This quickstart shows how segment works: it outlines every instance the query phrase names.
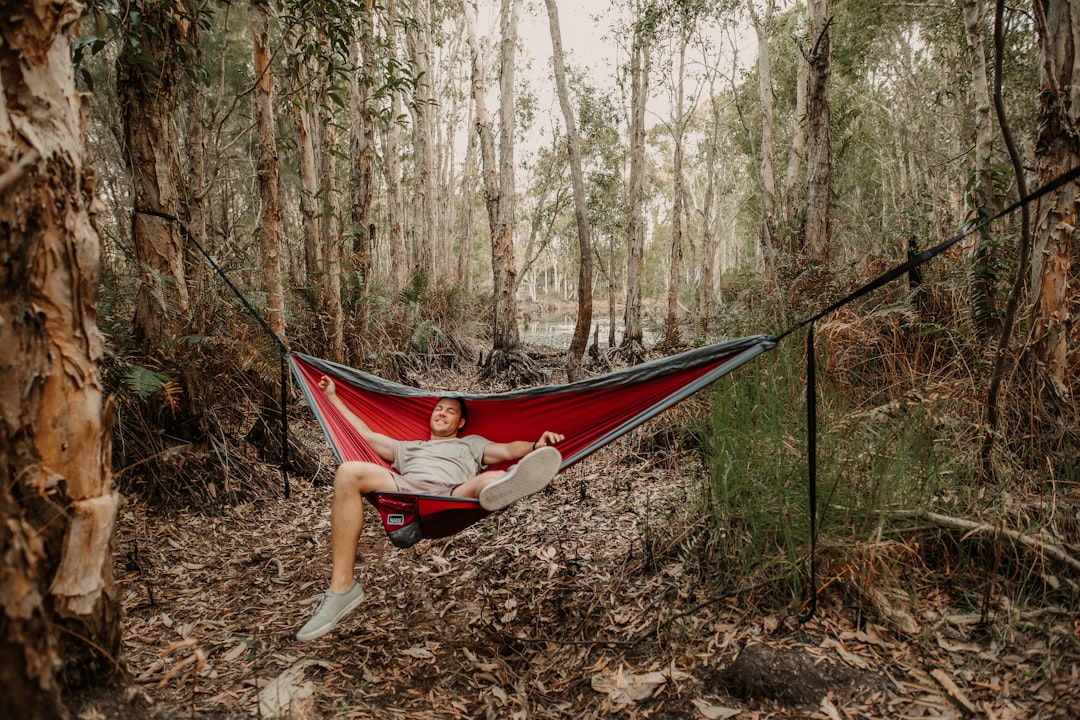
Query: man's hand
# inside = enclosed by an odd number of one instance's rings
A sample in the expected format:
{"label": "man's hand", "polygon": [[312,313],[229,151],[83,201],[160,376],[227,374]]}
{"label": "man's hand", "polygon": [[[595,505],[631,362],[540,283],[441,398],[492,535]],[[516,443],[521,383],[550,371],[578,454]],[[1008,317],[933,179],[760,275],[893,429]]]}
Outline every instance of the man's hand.
{"label": "man's hand", "polygon": [[564,435],[550,431],[544,431],[538,440],[533,445],[533,450],[547,446],[551,446],[565,439]]}
{"label": "man's hand", "polygon": [[323,375],[318,382],[318,386],[327,397],[332,397],[336,395],[336,386],[333,380],[328,375]]}

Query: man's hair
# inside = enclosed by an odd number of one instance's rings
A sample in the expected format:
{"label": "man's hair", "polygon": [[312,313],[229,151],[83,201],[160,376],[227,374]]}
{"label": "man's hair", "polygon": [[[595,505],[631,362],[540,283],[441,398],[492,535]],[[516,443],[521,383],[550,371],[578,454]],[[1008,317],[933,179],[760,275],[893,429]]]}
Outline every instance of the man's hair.
{"label": "man's hair", "polygon": [[459,403],[460,411],[460,417],[463,421],[467,421],[468,410],[464,399],[459,397],[444,396],[437,399],[436,404],[444,400],[452,400]]}

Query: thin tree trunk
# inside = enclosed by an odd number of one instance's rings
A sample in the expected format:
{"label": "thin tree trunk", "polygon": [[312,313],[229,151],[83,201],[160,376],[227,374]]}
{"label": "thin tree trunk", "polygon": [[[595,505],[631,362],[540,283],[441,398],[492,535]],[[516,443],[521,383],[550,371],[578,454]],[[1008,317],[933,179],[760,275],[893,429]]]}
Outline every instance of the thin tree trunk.
{"label": "thin tree trunk", "polygon": [[[352,264],[358,276],[361,297],[370,293],[372,258],[375,226],[372,221],[374,188],[375,130],[370,88],[376,71],[373,42],[373,5],[371,0],[365,0],[357,40],[353,45],[353,60],[354,68],[350,85],[352,106],[350,174],[350,211],[353,239],[353,253]],[[368,334],[369,304],[362,299],[359,303],[354,323],[358,337],[366,338]]]}
{"label": "thin tree trunk", "polygon": [[642,282],[644,247],[644,220],[643,216],[645,161],[645,112],[648,95],[650,56],[648,42],[644,36],[645,30],[637,25],[631,51],[630,162],[627,235],[628,257],[627,261],[626,304],[624,311],[624,332],[623,345],[633,357],[640,356],[643,345],[642,309]]}
{"label": "thin tree trunk", "polygon": [[293,47],[290,51],[291,72],[293,96],[290,105],[293,122],[296,130],[299,155],[299,171],[302,187],[299,198],[303,223],[304,251],[306,280],[307,284],[316,284],[316,279],[323,271],[322,234],[318,200],[319,182],[316,149],[318,142],[313,113],[304,100],[316,78],[310,63],[298,47]]}
{"label": "thin tree trunk", "polygon": [[[401,113],[401,92],[395,87],[389,91],[390,97],[390,113],[384,132],[384,174],[387,186],[387,210],[388,222],[387,243],[389,247],[391,286],[395,298],[404,287],[406,279],[406,244],[404,220],[404,199],[401,180],[400,145],[401,129],[397,119]],[[396,0],[387,0],[385,25],[387,54],[394,61],[398,61],[398,26]]]}
{"label": "thin tree trunk", "polygon": [[702,270],[700,312],[703,330],[707,334],[712,317],[713,291],[715,272],[716,242],[716,218],[715,205],[716,167],[719,139],[719,118],[718,99],[712,91],[712,81],[710,80],[710,96],[711,117],[710,130],[706,152],[706,186],[702,202]]}
{"label": "thin tree trunk", "polygon": [[[328,91],[332,80],[324,70],[320,78],[321,88],[319,95],[319,125],[324,130],[319,150],[322,205],[321,236],[326,274],[323,286],[323,309],[327,318],[327,336],[330,358],[337,362],[344,362],[344,316],[341,293],[341,261],[340,210],[336,174],[336,154],[337,135],[332,119]],[[329,43],[323,49],[329,53]]]}
{"label": "thin tree trunk", "polygon": [[827,0],[808,0],[810,38],[812,42],[808,55],[809,69],[808,100],[807,112],[809,132],[807,171],[808,175],[806,205],[803,235],[803,249],[809,265],[827,267],[830,253],[831,232],[831,148],[829,91],[831,46]]}
{"label": "thin tree trunk", "polygon": [[280,176],[274,125],[273,102],[273,75],[270,68],[269,19],[265,6],[254,1],[249,7],[253,44],[253,56],[255,80],[255,102],[258,139],[257,147],[259,190],[261,203],[260,230],[261,283],[266,296],[266,321],[271,330],[281,339],[285,340],[285,319],[284,296],[281,268],[280,208],[279,191]]}
{"label": "thin tree trunk", "polygon": [[667,295],[667,311],[665,325],[665,345],[669,348],[674,348],[679,344],[678,313],[679,280],[682,261],[682,228],[685,190],[683,178],[683,138],[685,122],[684,109],[685,57],[687,41],[686,33],[680,39],[679,63],[677,81],[675,115],[673,125],[673,199],[671,248],[670,252]]}
{"label": "thin tree trunk", "polygon": [[433,115],[436,110],[432,81],[429,37],[430,29],[430,6],[428,0],[413,0],[413,23],[409,24],[406,35],[414,71],[418,78],[415,101],[409,105],[413,113],[413,151],[415,174],[413,190],[413,245],[412,260],[416,270],[423,270],[432,281],[436,278],[434,265],[436,228],[433,132]]}
{"label": "thin tree trunk", "polygon": [[475,125],[475,108],[470,102],[467,123],[467,141],[465,161],[461,186],[462,207],[459,217],[460,226],[459,237],[457,283],[467,295],[472,292],[472,262],[474,229],[473,224],[474,197],[477,175],[477,137],[471,130]]}
{"label": "thin tree trunk", "polygon": [[759,171],[759,181],[762,193],[762,215],[759,233],[763,249],[769,256],[776,253],[776,209],[777,187],[773,162],[775,118],[771,71],[771,62],[767,24],[772,15],[772,0],[765,0],[765,12],[764,23],[759,16],[753,0],[747,0],[747,8],[751,18],[757,40],[758,66],[758,86],[762,117]]}
{"label": "thin tree trunk", "polygon": [[577,294],[577,316],[573,337],[567,354],[566,365],[568,379],[572,382],[583,378],[582,359],[588,343],[593,313],[592,280],[592,244],[582,167],[580,141],[566,82],[561,30],[556,0],[545,0],[548,12],[549,26],[553,49],[554,76],[567,134],[567,144],[574,197],[575,216],[579,245],[579,272]]}
{"label": "thin tree trunk", "polygon": [[[186,81],[186,88],[188,100],[187,156],[188,162],[188,181],[185,185],[185,204],[188,231],[200,247],[212,253],[207,232],[208,216],[206,165],[206,147],[203,120],[204,101],[201,84],[195,73],[188,73]],[[189,296],[201,297],[207,282],[208,265],[197,247],[186,247],[186,275],[188,282]],[[199,63],[201,59],[201,48],[198,37],[199,27],[197,22],[191,25],[192,45],[196,52],[195,63]],[[185,10],[195,17],[199,11],[197,0],[185,0]],[[210,324],[206,316],[193,318],[198,329],[205,329]]]}
{"label": "thin tree trunk", "polygon": [[515,219],[514,108],[515,54],[520,0],[503,0],[501,15],[502,36],[500,57],[499,160],[499,191],[496,226],[492,236],[492,250],[494,309],[493,348],[496,352],[511,353],[519,348],[520,340],[517,318],[517,272],[514,255],[513,228]]}
{"label": "thin tree trunk", "polygon": [[67,718],[63,689],[105,682],[123,671],[119,599],[112,572],[111,544],[120,498],[111,485],[111,421],[100,376],[105,346],[98,325],[96,304],[100,273],[101,239],[91,219],[95,178],[85,159],[84,131],[89,119],[89,99],[76,92],[71,55],[84,6],[63,0],[21,0],[0,3],[0,110],[0,215],[4,229],[4,260],[0,284],[0,417],[0,577],[0,718]]}
{"label": "thin tree trunk", "polygon": [[789,253],[795,251],[791,240],[791,228],[795,228],[795,216],[800,200],[799,196],[802,186],[802,163],[806,153],[807,97],[809,64],[800,52],[797,58],[796,81],[796,101],[794,115],[791,122],[792,133],[784,184],[784,202],[781,208],[785,224],[784,246]]}
{"label": "thin tree trunk", "polygon": [[[1074,235],[1080,221],[1077,211],[1080,189],[1074,182],[1040,199],[1035,218],[1032,264],[1032,300],[1033,372],[1046,378],[1049,394],[1064,408],[1071,393],[1067,384],[1070,317],[1069,309],[1075,298],[1078,282],[1071,264],[1074,250]],[[1041,79],[1036,164],[1040,182],[1044,184],[1080,164],[1080,79],[1075,61],[1079,51],[1075,40],[1080,36],[1080,8],[1067,0],[1034,0],[1033,5],[1038,33]]]}
{"label": "thin tree trunk", "polygon": [[[991,118],[992,111],[985,50],[985,10],[983,0],[964,0],[963,11],[969,56],[972,69],[971,83],[974,102],[975,159],[972,198],[975,222],[979,222],[992,215],[993,195],[991,168],[993,133]],[[983,228],[978,235],[973,254],[971,285],[972,319],[979,336],[985,339],[1000,333],[1000,320],[996,300],[997,275],[992,238],[989,226]]]}

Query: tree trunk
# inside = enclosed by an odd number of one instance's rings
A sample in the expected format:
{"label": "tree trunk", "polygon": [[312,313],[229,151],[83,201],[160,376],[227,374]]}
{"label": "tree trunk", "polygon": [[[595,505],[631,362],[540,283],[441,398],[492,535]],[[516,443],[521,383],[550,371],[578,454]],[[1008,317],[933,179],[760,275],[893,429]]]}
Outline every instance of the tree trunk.
{"label": "tree trunk", "polygon": [[567,354],[566,367],[569,381],[573,382],[584,377],[582,359],[588,343],[593,313],[592,282],[592,244],[582,167],[580,141],[566,82],[561,31],[557,6],[555,0],[546,0],[553,51],[554,76],[567,134],[567,144],[574,197],[575,216],[579,243],[579,273],[577,293],[577,317],[573,337]]}
{"label": "tree trunk", "polygon": [[321,224],[318,199],[319,183],[316,147],[318,143],[316,127],[312,110],[305,101],[315,76],[310,63],[298,46],[290,49],[290,56],[293,97],[290,101],[291,114],[296,131],[299,156],[299,171],[302,187],[299,197],[303,224],[304,251],[306,282],[313,286],[323,271],[323,257],[321,241]]}
{"label": "tree trunk", "polygon": [[[992,109],[985,51],[985,10],[983,0],[964,0],[963,13],[972,74],[971,80],[974,105],[975,161],[972,180],[971,199],[975,222],[981,222],[993,214],[993,191],[991,170],[992,148],[994,134],[991,119]],[[994,247],[989,226],[978,233],[973,254],[971,285],[971,312],[976,330],[981,338],[987,339],[1000,333],[1000,319],[996,301],[997,274]]]}
{"label": "tree trunk", "polygon": [[[401,92],[396,87],[389,89],[390,109],[389,118],[384,129],[384,175],[387,186],[387,243],[389,247],[391,288],[395,298],[404,287],[406,279],[406,242],[404,224],[404,200],[401,181],[400,146],[401,129],[397,119],[401,113]],[[385,29],[387,53],[392,62],[398,62],[398,24],[395,0],[387,0]]]}
{"label": "tree trunk", "polygon": [[679,280],[682,261],[682,224],[684,213],[684,202],[685,188],[683,180],[683,138],[685,122],[684,109],[685,57],[687,41],[684,32],[680,40],[679,63],[677,81],[675,114],[673,125],[673,199],[671,248],[669,262],[667,297],[667,308],[664,343],[669,349],[674,348],[680,343],[680,335],[678,325],[678,310]]}
{"label": "tree trunk", "polygon": [[703,330],[707,335],[713,312],[713,289],[715,273],[716,241],[716,222],[715,199],[717,150],[719,142],[719,101],[712,89],[712,81],[710,78],[710,92],[711,124],[706,151],[706,186],[702,200],[702,268],[700,308]]}
{"label": "tree trunk", "polygon": [[809,64],[800,52],[796,62],[796,99],[794,115],[791,122],[792,128],[791,141],[784,183],[784,201],[781,206],[785,227],[785,233],[781,243],[788,253],[794,252],[793,231],[796,226],[796,215],[800,202],[802,174],[802,164],[806,151],[806,123]]}
{"label": "tree trunk", "polygon": [[485,196],[492,250],[494,308],[493,355],[515,351],[519,344],[514,295],[516,288],[516,272],[513,256],[512,231],[513,209],[512,198],[504,197],[503,193],[513,193],[513,37],[516,33],[516,0],[504,0],[502,11],[503,40],[501,52],[502,74],[500,115],[501,127],[501,166],[496,170],[494,135],[485,99],[486,86],[483,62],[476,30],[475,10],[466,2],[466,22],[472,58],[472,94],[476,109],[476,129],[479,138]]}
{"label": "tree trunk", "polygon": [[271,330],[284,342],[285,336],[285,318],[284,295],[281,271],[280,207],[279,190],[280,177],[274,125],[273,100],[273,76],[270,66],[269,19],[265,5],[254,1],[249,6],[253,43],[253,57],[255,81],[255,103],[258,138],[256,152],[261,205],[260,220],[261,237],[260,241],[261,283],[266,296],[266,321]]}
{"label": "tree trunk", "polygon": [[[1076,183],[1071,183],[1041,199],[1037,206],[1034,230],[1032,265],[1032,316],[1033,358],[1036,372],[1043,374],[1049,382],[1048,388],[1062,401],[1069,397],[1067,356],[1069,351],[1070,305],[1075,302],[1078,283],[1072,264],[1076,229],[1080,221],[1077,210],[1080,194]],[[1033,4],[1038,32],[1041,79],[1036,164],[1040,183],[1045,184],[1080,163],[1080,78],[1075,60],[1080,49],[1075,42],[1080,35],[1080,9],[1066,0],[1036,0]]]}
{"label": "tree trunk", "polygon": [[[341,261],[340,210],[336,174],[336,152],[337,136],[330,105],[329,92],[332,81],[328,70],[323,70],[320,77],[319,108],[319,125],[323,130],[319,151],[322,206],[321,237],[326,273],[322,294],[323,309],[327,319],[327,338],[330,357],[336,362],[344,362],[344,315],[341,293]],[[329,54],[330,50],[328,41],[323,49]]]}
{"label": "tree trunk", "polygon": [[758,66],[758,86],[762,117],[759,175],[759,182],[762,193],[762,215],[759,233],[762,247],[770,261],[776,250],[776,207],[777,187],[773,163],[775,118],[767,24],[771,18],[773,5],[771,0],[765,0],[765,13],[764,24],[759,16],[752,0],[747,0],[747,8],[751,18],[757,40]]}
{"label": "tree trunk", "polygon": [[[197,244],[208,252],[213,252],[207,233],[208,215],[206,167],[206,147],[203,120],[204,106],[202,88],[196,73],[188,73],[185,84],[188,102],[187,152],[188,166],[188,182],[184,185],[185,195],[184,204],[186,211],[188,231]],[[204,290],[207,283],[208,267],[202,254],[197,247],[187,247],[186,269],[189,297],[205,297]],[[209,310],[204,304],[201,318],[198,312],[199,308],[193,308],[193,319],[197,330],[202,331],[209,327]],[[201,59],[201,49],[198,37],[199,25],[195,21],[190,30],[198,64]],[[201,11],[196,0],[185,0],[185,10],[194,17]]]}
{"label": "tree trunk", "polygon": [[0,370],[0,536],[0,717],[49,719],[68,717],[61,688],[103,682],[122,671],[120,609],[112,572],[111,546],[119,496],[113,491],[111,471],[111,413],[103,408],[105,398],[99,374],[105,346],[98,327],[96,304],[100,273],[100,237],[91,220],[95,178],[85,163],[84,128],[89,119],[89,99],[76,92],[71,55],[83,6],[59,0],[0,1],[0,90],[0,224],[3,228],[4,261],[0,270]]}
{"label": "tree trunk", "polygon": [[[477,136],[470,130],[467,134],[467,143],[461,194],[462,198],[462,207],[459,217],[460,227],[459,236],[457,284],[468,295],[472,290],[472,263],[474,228],[473,223],[474,196],[477,176]],[[475,107],[470,103],[466,128],[475,128]]]}
{"label": "tree trunk", "polygon": [[808,176],[806,206],[803,235],[803,249],[808,265],[827,267],[830,253],[831,217],[831,148],[829,91],[831,43],[827,0],[808,0],[811,47],[808,54],[809,72],[807,115],[809,130],[807,172]]}
{"label": "tree trunk", "polygon": [[145,0],[137,0],[128,9],[141,15],[141,21],[130,29],[132,39],[139,43],[126,42],[117,62],[118,92],[123,118],[125,155],[131,178],[134,211],[132,221],[133,244],[140,274],[133,324],[134,334],[146,355],[159,355],[188,322],[189,306],[184,261],[184,246],[180,228],[176,222],[144,211],[175,217],[181,216],[181,174],[179,166],[179,142],[173,117],[178,110],[177,87],[178,66],[171,58],[177,46],[184,42],[185,24],[165,5]]}
{"label": "tree trunk", "polygon": [[[361,297],[370,292],[374,226],[372,219],[374,184],[375,137],[373,111],[371,97],[371,86],[376,72],[373,39],[373,5],[371,0],[365,0],[357,40],[353,45],[353,70],[350,84],[352,108],[350,175],[350,215],[353,228],[352,264],[358,276]],[[354,322],[359,337],[366,338],[368,334],[369,304],[361,298]]]}
{"label": "tree trunk", "polygon": [[643,216],[645,161],[645,114],[648,92],[650,65],[649,47],[642,28],[636,27],[631,51],[630,162],[627,234],[627,247],[628,251],[623,345],[633,357],[639,356],[643,346],[642,307],[642,282],[644,247],[644,220]]}
{"label": "tree trunk", "polygon": [[499,189],[497,219],[492,237],[492,250],[494,309],[493,348],[496,352],[509,353],[519,350],[520,340],[517,318],[517,273],[514,256],[513,227],[515,219],[514,108],[515,55],[520,0],[502,0],[501,21],[502,36],[500,58],[500,78]]}
{"label": "tree trunk", "polygon": [[434,252],[435,238],[438,230],[435,225],[435,178],[433,136],[433,115],[436,110],[432,81],[429,37],[430,29],[430,5],[428,0],[413,0],[413,19],[406,32],[413,69],[418,79],[414,102],[409,104],[413,114],[413,151],[415,174],[413,190],[413,246],[412,259],[415,269],[425,272],[430,280],[435,281]]}

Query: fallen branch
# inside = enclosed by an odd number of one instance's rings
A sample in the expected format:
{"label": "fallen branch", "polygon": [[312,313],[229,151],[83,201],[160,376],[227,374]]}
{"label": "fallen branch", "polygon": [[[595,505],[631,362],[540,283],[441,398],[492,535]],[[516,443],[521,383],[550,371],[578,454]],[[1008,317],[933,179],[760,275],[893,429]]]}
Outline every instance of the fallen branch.
{"label": "fallen branch", "polygon": [[1059,545],[1047,540],[996,525],[947,516],[931,512],[899,512],[894,514],[900,516],[915,516],[939,526],[966,531],[966,536],[983,533],[1007,538],[1019,544],[1043,554],[1080,572],[1080,561]]}

